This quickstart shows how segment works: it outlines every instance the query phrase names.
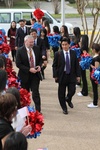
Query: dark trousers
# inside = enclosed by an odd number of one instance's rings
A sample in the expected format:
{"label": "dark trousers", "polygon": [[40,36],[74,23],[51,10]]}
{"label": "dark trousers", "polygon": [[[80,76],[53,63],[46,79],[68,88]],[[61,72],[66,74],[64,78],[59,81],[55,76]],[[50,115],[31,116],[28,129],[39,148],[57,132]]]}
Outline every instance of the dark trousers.
{"label": "dark trousers", "polygon": [[53,52],[55,55],[55,51],[56,53],[59,49],[59,47],[52,47]]}
{"label": "dark trousers", "polygon": [[22,81],[21,86],[21,87],[27,89],[29,92],[31,89],[32,93],[32,98],[34,102],[35,106],[35,109],[39,111],[40,113],[41,109],[41,103],[39,89],[40,81],[39,77],[35,74],[31,74],[29,79],[28,82],[24,83]]}
{"label": "dark trousers", "polygon": [[68,75],[65,73],[64,73],[62,81],[62,83],[59,83],[58,88],[58,96],[60,105],[63,110],[67,110],[66,101],[65,102],[66,90],[66,86],[68,91],[67,96],[69,100],[70,103],[72,99],[72,98],[75,93],[76,89],[76,85],[75,87],[76,83],[77,82],[71,82],[70,75]]}
{"label": "dark trousers", "polygon": [[81,90],[82,95],[87,96],[88,94],[88,86],[86,76],[86,70],[82,70],[81,68],[81,77],[83,85],[82,86],[82,92]]}
{"label": "dark trousers", "polygon": [[93,103],[94,105],[98,105],[98,84],[95,83],[94,80],[91,79],[92,86],[93,94]]}
{"label": "dark trousers", "polygon": [[11,53],[13,60],[13,62],[16,58],[16,50],[12,50]]}

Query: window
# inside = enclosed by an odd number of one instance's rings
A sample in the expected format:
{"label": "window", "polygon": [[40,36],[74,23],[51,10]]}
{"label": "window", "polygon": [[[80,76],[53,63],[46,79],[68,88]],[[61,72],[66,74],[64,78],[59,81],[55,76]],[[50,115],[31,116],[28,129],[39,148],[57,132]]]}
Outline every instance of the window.
{"label": "window", "polygon": [[11,14],[9,13],[0,13],[0,23],[10,23],[11,21]]}
{"label": "window", "polygon": [[22,18],[26,20],[30,20],[32,17],[32,13],[30,12],[22,12]]}
{"label": "window", "polygon": [[21,18],[21,13],[14,13],[14,21],[16,21],[18,23]]}

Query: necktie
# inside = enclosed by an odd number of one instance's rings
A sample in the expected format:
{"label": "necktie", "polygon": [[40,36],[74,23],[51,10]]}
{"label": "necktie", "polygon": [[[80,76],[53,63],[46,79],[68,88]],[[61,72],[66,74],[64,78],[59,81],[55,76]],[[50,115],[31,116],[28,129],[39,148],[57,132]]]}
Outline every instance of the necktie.
{"label": "necktie", "polygon": [[29,50],[30,60],[29,58],[30,62],[30,67],[33,68],[34,66],[34,60],[32,52],[32,49]]}
{"label": "necktie", "polygon": [[69,74],[70,72],[70,63],[69,59],[68,52],[66,52],[66,74]]}
{"label": "necktie", "polygon": [[34,39],[34,46],[36,46],[36,41]]}

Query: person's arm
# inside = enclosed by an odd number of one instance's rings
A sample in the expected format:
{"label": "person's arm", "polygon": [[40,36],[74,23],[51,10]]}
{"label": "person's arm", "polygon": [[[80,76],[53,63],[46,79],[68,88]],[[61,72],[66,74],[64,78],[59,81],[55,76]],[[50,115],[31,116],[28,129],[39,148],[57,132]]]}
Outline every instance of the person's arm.
{"label": "person's arm", "polygon": [[15,43],[15,48],[17,51],[18,47],[18,43],[19,33],[19,29],[16,30]]}
{"label": "person's arm", "polygon": [[80,76],[81,74],[80,67],[78,59],[76,55],[76,53],[77,52],[73,51],[75,55],[75,65],[76,73],[77,81],[80,82]]}
{"label": "person's arm", "polygon": [[54,56],[53,65],[52,64],[53,70],[53,78],[58,78],[58,69],[59,65],[58,67],[59,61],[58,63],[59,59],[59,57],[60,53],[59,55],[57,51]]}
{"label": "person's arm", "polygon": [[45,59],[46,57],[46,48],[44,40],[41,39],[41,46],[42,54],[42,58]]}

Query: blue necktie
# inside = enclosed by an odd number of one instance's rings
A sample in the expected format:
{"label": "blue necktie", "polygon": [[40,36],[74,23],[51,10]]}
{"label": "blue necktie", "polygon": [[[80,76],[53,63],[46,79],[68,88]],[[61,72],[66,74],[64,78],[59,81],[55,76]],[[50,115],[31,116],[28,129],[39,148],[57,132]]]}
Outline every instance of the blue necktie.
{"label": "blue necktie", "polygon": [[69,59],[68,52],[66,52],[66,74],[69,74],[70,72],[70,63]]}

